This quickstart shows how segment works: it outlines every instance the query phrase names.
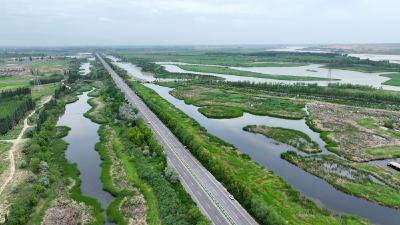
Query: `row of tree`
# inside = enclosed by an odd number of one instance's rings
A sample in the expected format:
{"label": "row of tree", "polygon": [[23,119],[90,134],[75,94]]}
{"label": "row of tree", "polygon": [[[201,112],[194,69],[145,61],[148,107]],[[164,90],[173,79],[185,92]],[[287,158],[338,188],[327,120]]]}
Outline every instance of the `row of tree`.
{"label": "row of tree", "polygon": [[0,92],[0,99],[12,97],[17,96],[23,95],[27,95],[31,94],[31,89],[27,87],[23,88],[18,88],[14,89],[6,90]]}
{"label": "row of tree", "polygon": [[31,97],[31,90],[28,88],[19,88],[14,90],[5,91],[0,94],[0,103],[2,108],[0,118],[0,134],[5,134],[10,130],[25,116],[26,112],[32,110],[35,106],[35,104]]}
{"label": "row of tree", "polygon": [[336,100],[344,100],[348,102],[353,102],[362,105],[370,105],[375,104],[388,106],[385,108],[395,108],[400,105],[400,95],[396,92],[392,91],[388,91],[367,86],[347,84],[331,84],[327,86],[322,86],[315,84],[295,83],[297,84],[271,83],[257,83],[246,81],[230,82],[224,81],[220,81],[204,80],[206,81],[192,82],[190,83],[196,84],[211,85],[224,88],[244,88],[253,89],[287,95],[297,97],[295,96],[307,97],[305,98],[313,97]]}

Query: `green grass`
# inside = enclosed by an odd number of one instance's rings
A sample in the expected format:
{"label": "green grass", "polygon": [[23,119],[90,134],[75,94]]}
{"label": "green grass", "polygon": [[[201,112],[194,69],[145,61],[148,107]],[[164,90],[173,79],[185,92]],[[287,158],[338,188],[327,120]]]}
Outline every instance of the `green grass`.
{"label": "green grass", "polygon": [[123,162],[124,168],[127,174],[129,181],[134,184],[140,189],[146,200],[148,212],[147,210],[147,222],[152,225],[161,224],[159,216],[158,207],[158,203],[156,198],[151,188],[139,178],[138,174],[135,167],[133,163],[130,162],[130,158],[122,152],[123,147],[119,139],[113,138],[113,144],[114,150],[118,158]]}
{"label": "green grass", "polygon": [[30,83],[31,76],[0,76],[0,91],[5,90],[14,89],[23,87],[27,87],[31,86]]}
{"label": "green grass", "polygon": [[3,118],[16,111],[15,110],[25,101],[21,98],[6,98],[8,99],[0,100],[0,105],[3,107],[0,107],[0,118]]}
{"label": "green grass", "polygon": [[282,75],[276,75],[259,73],[255,72],[245,71],[233,69],[226,67],[209,66],[197,65],[176,65],[179,67],[184,70],[189,71],[208,73],[224,74],[228,75],[232,75],[249,77],[253,77],[271,79],[281,80],[304,81],[316,81],[327,80],[327,78],[323,78],[306,76],[302,76]]}
{"label": "green grass", "polygon": [[22,127],[23,125],[21,122],[16,125],[9,131],[5,134],[4,135],[0,135],[0,140],[9,140],[16,139],[21,131],[22,131]]}
{"label": "green grass", "polygon": [[400,146],[383,146],[381,147],[367,148],[365,149],[365,153],[375,159],[379,159],[396,158],[400,157]]}
{"label": "green grass", "polygon": [[[238,194],[232,185],[239,185],[246,190],[247,195],[247,199],[253,199],[259,202],[267,211],[276,216],[274,218],[288,224],[312,224],[316,225],[321,224],[365,224],[367,223],[358,219],[338,218],[333,217],[325,210],[320,209],[312,202],[301,197],[299,193],[289,186],[283,179],[264,167],[239,154],[239,152],[230,145],[207,133],[200,125],[180,111],[161,97],[154,91],[138,83],[131,83],[133,88],[142,98],[151,109],[158,115],[161,120],[166,121],[169,127],[191,150],[194,155],[200,159],[210,172],[215,176],[239,199]],[[225,179],[219,168],[229,174],[229,179]],[[181,134],[185,134],[187,138],[185,140]],[[200,149],[194,150],[195,144]],[[203,158],[199,158],[199,153]],[[207,158],[207,162],[202,160]]]}
{"label": "green grass", "polygon": [[8,156],[8,152],[12,145],[11,143],[5,142],[1,142],[0,140],[0,175],[6,170],[9,164]]}
{"label": "green grass", "polygon": [[41,85],[41,87],[39,88],[32,88],[32,97],[34,100],[38,100],[45,96],[49,96],[53,95],[55,90],[59,87],[59,84],[57,83],[52,83],[48,84]]}
{"label": "green grass", "polygon": [[240,117],[243,115],[243,111],[241,108],[229,106],[223,106],[216,105],[212,106],[205,106],[198,109],[198,111],[208,118],[233,118]]}
{"label": "green grass", "polygon": [[[347,161],[334,156],[327,156],[305,157],[299,155],[293,152],[289,152],[281,154],[284,159],[308,172],[313,174],[327,181],[338,189],[352,195],[366,199],[377,203],[383,205],[394,208],[400,208],[400,189],[374,182],[369,176],[374,175],[367,172],[369,170],[354,170],[355,166],[352,165]],[[340,174],[334,171],[322,169],[325,162],[340,168],[340,171],[351,171],[352,177],[348,177]]]}
{"label": "green grass", "polygon": [[321,151],[317,143],[313,141],[308,135],[300,131],[296,130],[278,127],[259,126],[255,125],[249,125],[245,127],[244,126],[243,130],[255,133],[259,133],[267,137],[271,138],[275,140],[292,146],[296,148],[301,151],[308,153],[317,153]]}
{"label": "green grass", "polygon": [[380,76],[391,78],[388,80],[381,84],[387,85],[398,86],[400,86],[400,73],[392,73],[388,74],[381,74]]}
{"label": "green grass", "polygon": [[292,63],[274,62],[257,62],[255,63],[251,63],[243,64],[243,67],[296,67],[305,66],[308,64],[304,63]]}
{"label": "green grass", "polygon": [[56,73],[61,74],[63,74],[66,69],[67,71],[70,61],[71,60],[50,60],[46,61],[38,61],[32,62],[28,64],[31,70],[38,70],[40,74],[45,76]]}
{"label": "green grass", "polygon": [[304,102],[285,98],[274,97],[266,94],[260,91],[244,90],[233,88],[211,87],[199,85],[190,85],[180,84],[183,86],[179,86],[170,92],[176,98],[184,100],[188,104],[192,104],[199,107],[207,106],[208,107],[199,109],[200,112],[207,116],[214,118],[218,118],[222,117],[231,118],[241,116],[245,112],[257,115],[264,115],[283,118],[294,119],[302,119],[305,115],[303,110],[304,106]]}

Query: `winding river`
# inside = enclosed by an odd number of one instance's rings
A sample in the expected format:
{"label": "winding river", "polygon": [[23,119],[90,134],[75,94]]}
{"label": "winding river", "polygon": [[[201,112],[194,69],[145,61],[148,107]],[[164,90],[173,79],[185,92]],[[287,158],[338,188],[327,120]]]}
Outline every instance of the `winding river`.
{"label": "winding river", "polygon": [[[339,81],[331,81],[334,83],[361,85],[366,85],[387,90],[391,90],[400,91],[400,87],[396,86],[385,85],[381,84],[390,79],[380,75],[385,73],[369,73],[345,70],[331,69],[331,79],[339,79]],[[268,74],[281,75],[302,76],[306,76],[323,78],[327,78],[329,71],[329,69],[323,67],[323,65],[316,64],[294,67],[228,67],[232,69]],[[249,81],[259,83],[265,82],[290,84],[297,83],[317,83],[318,85],[325,86],[329,84],[329,81],[300,81],[278,80],[261,78],[240,76],[224,74],[207,73],[188,71],[176,66],[180,64],[187,65],[197,65],[195,64],[191,64],[171,62],[159,62],[158,64],[162,65],[168,72],[185,73],[189,73],[203,75],[211,75],[224,78],[228,81]]]}
{"label": "winding river", "polygon": [[87,102],[90,97],[88,96],[88,92],[85,92],[79,96],[79,100],[73,103],[66,105],[65,113],[59,120],[57,126],[67,126],[71,128],[69,134],[63,139],[68,143],[68,147],[66,151],[66,157],[69,162],[76,164],[80,172],[79,177],[81,181],[81,186],[80,186],[82,194],[92,197],[100,201],[102,209],[106,209],[109,204],[114,198],[111,194],[103,190],[103,185],[100,178],[101,172],[101,160],[99,155],[95,148],[95,144],[100,140],[97,132],[100,126],[84,116],[84,113],[88,111],[91,107]]}
{"label": "winding river", "polygon": [[[400,211],[387,207],[347,194],[336,189],[324,180],[306,172],[299,168],[280,158],[281,153],[291,150],[301,153],[294,148],[285,144],[281,144],[260,134],[249,133],[241,129],[248,125],[258,125],[277,126],[299,130],[309,135],[312,139],[318,143],[323,151],[321,154],[328,153],[324,146],[325,144],[321,139],[318,133],[314,132],[306,125],[305,120],[290,120],[277,118],[266,116],[259,116],[246,113],[241,118],[227,119],[210,119],[198,112],[198,107],[185,104],[183,100],[177,99],[169,94],[170,88],[152,84],[146,84],[146,86],[152,89],[169,102],[195,120],[202,126],[206,128],[208,132],[235,146],[241,151],[251,156],[252,159],[272,170],[303,195],[314,200],[319,206],[327,208],[335,214],[352,214],[369,220],[375,224],[395,225],[399,224],[400,218]],[[139,70],[134,70],[130,69],[129,63],[118,63],[125,64],[125,68],[131,76],[138,78],[144,76]]]}

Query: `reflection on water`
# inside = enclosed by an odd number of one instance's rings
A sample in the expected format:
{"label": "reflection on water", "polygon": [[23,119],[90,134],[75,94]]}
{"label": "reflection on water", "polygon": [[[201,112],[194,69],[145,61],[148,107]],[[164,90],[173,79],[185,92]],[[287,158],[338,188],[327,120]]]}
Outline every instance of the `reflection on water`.
{"label": "reflection on water", "polygon": [[333,211],[339,213],[353,214],[365,218],[377,224],[384,224],[393,225],[397,224],[400,219],[400,211],[382,206],[344,193],[336,189],[325,181],[315,176],[308,173],[280,158],[280,154],[288,150],[297,150],[292,147],[284,144],[277,145],[275,141],[260,134],[254,134],[242,130],[243,127],[254,124],[258,125],[275,126],[299,130],[307,134],[321,146],[325,143],[319,138],[319,134],[313,131],[306,125],[304,120],[289,120],[276,118],[265,116],[258,116],[245,113],[241,118],[227,119],[209,119],[198,112],[197,107],[191,105],[187,105],[181,100],[177,99],[169,94],[171,88],[163,87],[153,84],[146,84],[146,86],[156,91],[158,94],[194,119],[210,133],[235,146],[241,151],[250,155],[253,160],[272,170],[303,195],[312,198],[316,203]]}
{"label": "reflection on water", "polygon": [[76,163],[78,170],[79,168],[80,173],[79,177],[81,181],[81,190],[84,195],[90,196],[100,201],[102,208],[105,210],[114,197],[107,192],[103,190],[103,185],[100,179],[101,171],[101,160],[99,155],[95,148],[95,144],[100,140],[97,132],[99,128],[98,124],[94,123],[82,115],[92,107],[86,102],[89,98],[86,92],[79,96],[79,100],[66,106],[65,114],[60,118],[57,125],[60,126],[67,126],[71,128],[69,134],[63,139],[69,144],[66,153],[66,157],[70,163]]}
{"label": "reflection on water", "polygon": [[[331,81],[337,83],[342,83],[362,85],[367,85],[388,90],[400,90],[400,87],[381,84],[390,79],[379,75],[384,73],[368,73],[345,70],[331,69],[331,75],[332,79],[340,79],[340,81]],[[329,72],[327,68],[323,68],[322,65],[314,64],[296,67],[230,67],[230,68],[239,70],[255,72],[268,74],[281,75],[306,76],[328,78],[328,74]],[[169,62],[169,63],[162,64],[167,71],[179,73],[191,73],[203,75],[211,75],[224,78],[229,81],[249,81],[259,83],[265,82],[289,84],[298,83],[316,83],[323,86],[328,85],[329,81],[297,81],[279,80],[240,76],[220,74],[211,73],[195,72],[184,70],[178,67],[178,63]]]}

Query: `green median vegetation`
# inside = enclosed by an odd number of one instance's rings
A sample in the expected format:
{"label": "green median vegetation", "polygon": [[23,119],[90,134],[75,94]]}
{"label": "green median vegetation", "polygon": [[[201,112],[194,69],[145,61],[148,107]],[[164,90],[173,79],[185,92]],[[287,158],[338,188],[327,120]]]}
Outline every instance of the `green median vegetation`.
{"label": "green median vegetation", "polygon": [[253,125],[249,125],[245,127],[244,126],[243,130],[255,133],[259,133],[265,136],[273,139],[279,142],[287,144],[292,146],[303,152],[308,153],[317,153],[321,151],[317,143],[311,140],[311,138],[306,134],[300,131],[285,128],[277,127],[270,127],[262,125],[261,126]]}
{"label": "green median vegetation", "polygon": [[135,82],[129,82],[129,84],[140,96],[145,102],[171,130],[192,153],[235,197],[260,224],[271,224],[275,225],[286,224],[369,224],[354,217],[342,216],[340,218],[334,217],[326,210],[318,208],[315,203],[303,197],[282,179],[271,171],[253,161],[246,155],[242,154],[232,146],[209,134],[199,124],[169,103],[155,92],[139,83]]}
{"label": "green median vegetation", "polygon": [[314,77],[308,76],[303,76],[281,75],[276,75],[260,73],[248,71],[233,69],[228,67],[216,66],[193,65],[176,65],[179,67],[184,70],[189,71],[206,73],[210,73],[230,75],[261,78],[270,79],[281,80],[304,81],[320,81],[327,80],[327,78]]}

